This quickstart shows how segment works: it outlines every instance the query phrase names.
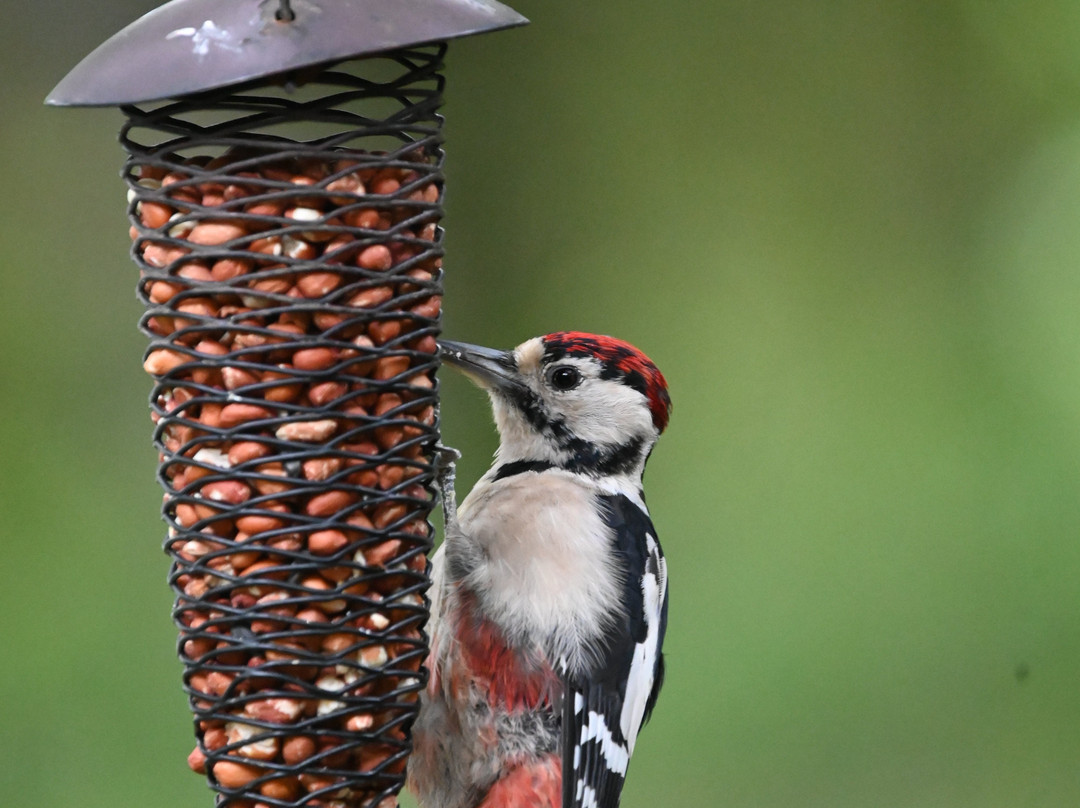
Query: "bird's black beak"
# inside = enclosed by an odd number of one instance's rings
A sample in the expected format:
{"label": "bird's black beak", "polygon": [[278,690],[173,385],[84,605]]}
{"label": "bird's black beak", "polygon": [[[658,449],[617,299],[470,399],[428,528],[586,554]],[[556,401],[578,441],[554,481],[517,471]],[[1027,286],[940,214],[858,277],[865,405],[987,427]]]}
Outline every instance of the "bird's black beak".
{"label": "bird's black beak", "polygon": [[459,369],[475,383],[484,389],[507,392],[519,387],[521,383],[514,354],[508,351],[502,351],[464,343],[440,340],[440,356],[443,361]]}

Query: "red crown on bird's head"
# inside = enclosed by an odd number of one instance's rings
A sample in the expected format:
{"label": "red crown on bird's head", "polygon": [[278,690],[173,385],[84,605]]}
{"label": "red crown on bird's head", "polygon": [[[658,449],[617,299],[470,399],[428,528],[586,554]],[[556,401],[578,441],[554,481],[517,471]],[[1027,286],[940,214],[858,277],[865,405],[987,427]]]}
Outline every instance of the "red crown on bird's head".
{"label": "red crown on bird's head", "polygon": [[602,377],[619,378],[646,397],[651,411],[653,422],[659,432],[663,432],[668,423],[672,405],[665,378],[653,362],[641,351],[625,341],[608,336],[570,331],[549,334],[542,338],[545,348],[545,355],[553,359],[565,356],[596,357],[603,366]]}

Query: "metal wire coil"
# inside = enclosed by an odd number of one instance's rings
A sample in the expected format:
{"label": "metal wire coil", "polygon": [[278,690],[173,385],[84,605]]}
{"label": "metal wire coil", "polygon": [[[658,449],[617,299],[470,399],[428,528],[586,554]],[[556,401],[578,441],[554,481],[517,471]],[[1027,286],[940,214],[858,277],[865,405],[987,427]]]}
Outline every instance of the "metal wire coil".
{"label": "metal wire coil", "polygon": [[141,271],[138,294],[147,307],[140,326],[152,339],[144,364],[156,379],[150,400],[162,487],[180,653],[199,742],[188,763],[206,774],[221,806],[326,806],[393,805],[402,782],[417,694],[424,684],[427,554],[431,547],[432,455],[438,439],[436,353],[441,297],[441,63],[445,45],[403,51],[282,81],[123,110],[133,256]]}

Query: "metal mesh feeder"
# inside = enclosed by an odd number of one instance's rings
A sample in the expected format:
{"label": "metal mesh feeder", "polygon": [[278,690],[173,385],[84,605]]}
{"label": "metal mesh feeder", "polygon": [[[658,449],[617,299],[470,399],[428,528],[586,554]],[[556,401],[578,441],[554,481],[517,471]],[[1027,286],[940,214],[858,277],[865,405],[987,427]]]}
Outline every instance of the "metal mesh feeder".
{"label": "metal mesh feeder", "polygon": [[[143,365],[156,381],[150,399],[161,482],[184,683],[194,713],[197,742],[188,764],[206,776],[220,806],[393,806],[403,782],[418,694],[425,680],[427,587],[438,424],[437,349],[442,293],[442,64],[447,38],[525,22],[496,3],[401,0],[359,3],[174,0],[106,42],[56,88],[50,103],[121,105],[133,257],[141,272],[137,293],[147,308],[139,324],[151,340]],[[432,9],[446,6],[458,16],[432,33]],[[358,14],[391,26],[394,43],[373,24],[356,31]],[[153,75],[137,69],[149,53],[157,60]]]}

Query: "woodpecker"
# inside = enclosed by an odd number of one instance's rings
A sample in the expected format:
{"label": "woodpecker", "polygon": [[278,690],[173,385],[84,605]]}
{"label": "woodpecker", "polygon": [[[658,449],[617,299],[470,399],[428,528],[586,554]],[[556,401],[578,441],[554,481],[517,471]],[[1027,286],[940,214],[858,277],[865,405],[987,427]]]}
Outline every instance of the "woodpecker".
{"label": "woodpecker", "polygon": [[440,355],[488,392],[501,441],[494,462],[456,511],[449,506],[445,540],[432,562],[429,680],[413,730],[414,750],[408,765],[408,783],[423,808],[616,808],[638,732],[651,713],[664,677],[662,648],[667,616],[667,566],[642,494],[642,471],[657,439],[668,423],[671,404],[664,376],[642,352],[619,339],[576,332],[560,332],[532,339],[507,352],[444,340]]}

